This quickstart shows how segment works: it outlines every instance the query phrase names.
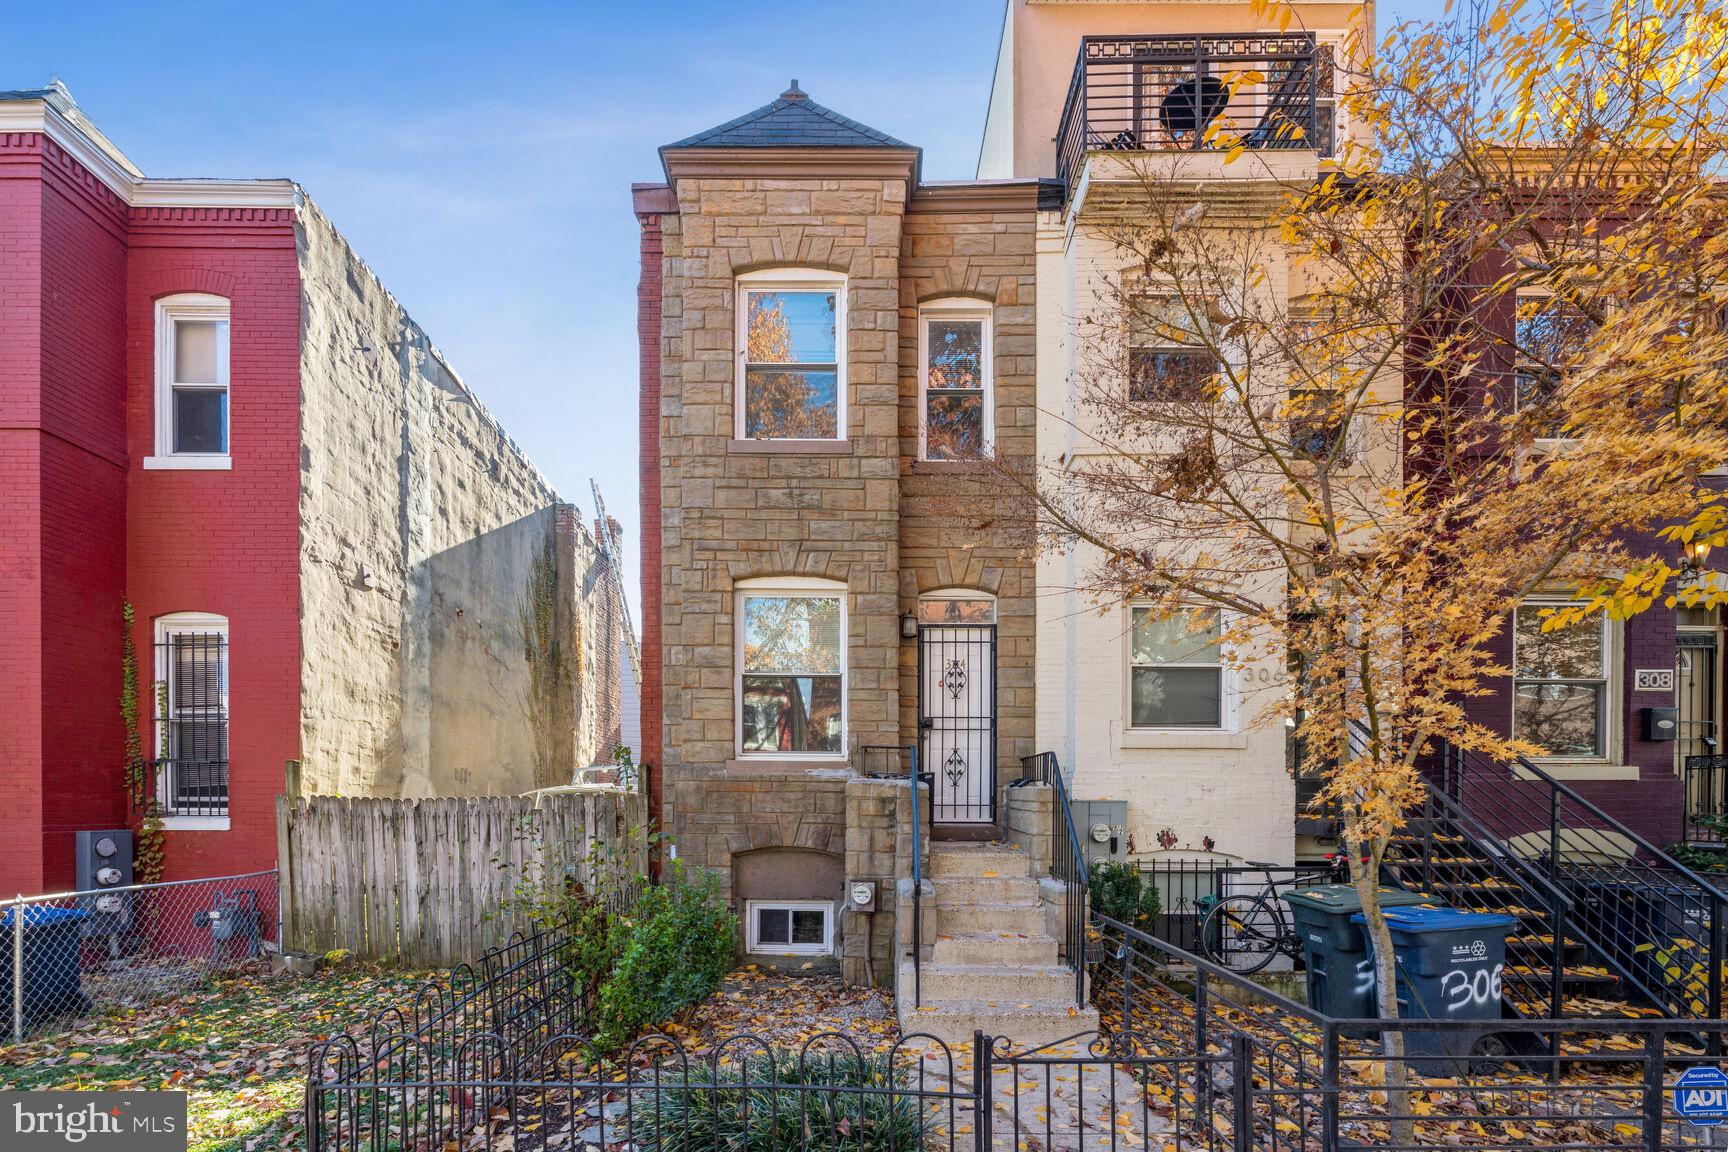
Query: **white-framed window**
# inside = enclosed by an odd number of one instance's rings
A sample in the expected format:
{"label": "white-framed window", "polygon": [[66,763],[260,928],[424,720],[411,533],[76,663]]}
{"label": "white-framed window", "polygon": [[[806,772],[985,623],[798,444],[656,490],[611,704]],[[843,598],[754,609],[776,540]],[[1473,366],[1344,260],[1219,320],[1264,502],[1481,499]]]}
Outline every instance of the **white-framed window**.
{"label": "white-framed window", "polygon": [[929,301],[920,308],[919,339],[920,403],[920,458],[927,460],[973,459],[991,454],[994,439],[993,318],[990,305],[970,298]]}
{"label": "white-framed window", "polygon": [[833,951],[834,904],[828,901],[753,901],[746,902],[747,951],[752,953],[786,955],[831,955]]}
{"label": "white-framed window", "polygon": [[1227,671],[1222,656],[1220,618],[1212,609],[1184,609],[1162,618],[1148,606],[1130,606],[1131,626],[1129,641],[1129,687],[1130,727],[1140,729],[1225,729],[1229,722]]}
{"label": "white-framed window", "polygon": [[1543,609],[1554,604],[1530,600],[1514,611],[1512,736],[1537,744],[1555,759],[1604,759],[1609,755],[1615,695],[1609,691],[1614,665],[1614,624],[1601,613],[1550,631],[1543,631]]}
{"label": "white-framed window", "polygon": [[735,590],[737,625],[736,696],[738,703],[738,752],[744,757],[844,757],[846,753],[846,588],[841,582],[808,578],[767,578],[741,582]]}
{"label": "white-framed window", "polygon": [[1174,295],[1145,293],[1132,300],[1128,322],[1128,395],[1131,402],[1153,403],[1200,400],[1205,385],[1217,375],[1221,366],[1202,318],[1194,315],[1185,301]]}
{"label": "white-framed window", "polygon": [[155,305],[155,443],[153,456],[144,461],[147,468],[225,468],[230,467],[230,304],[226,298],[202,293],[187,293],[160,298]]}
{"label": "white-framed window", "polygon": [[842,440],[846,438],[846,279],[842,274],[806,269],[776,269],[739,276],[736,287],[736,437],[751,440]]}
{"label": "white-framed window", "polygon": [[229,811],[229,625],[225,616],[188,612],[162,616],[155,620],[155,681],[152,698],[156,799],[167,827],[225,827]]}

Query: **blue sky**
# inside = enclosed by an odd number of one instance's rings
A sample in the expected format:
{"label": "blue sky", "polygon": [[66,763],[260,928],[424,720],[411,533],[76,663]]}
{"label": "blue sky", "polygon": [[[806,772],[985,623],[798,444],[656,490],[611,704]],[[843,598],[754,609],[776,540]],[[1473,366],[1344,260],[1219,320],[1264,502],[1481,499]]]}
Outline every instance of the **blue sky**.
{"label": "blue sky", "polygon": [[[58,74],[95,122],[148,173],[155,176],[290,177],[302,183],[567,499],[588,507],[588,479],[597,478],[636,555],[636,224],[630,210],[629,183],[661,177],[656,147],[769,102],[795,76],[815,100],[924,148],[928,179],[967,178],[974,171],[1003,0],[806,0],[796,5],[688,0],[382,4],[366,0],[255,5],[157,0],[143,19],[137,1],[83,0],[75,5],[28,5],[10,15],[0,51],[0,88],[32,87]],[[1405,15],[1437,13],[1440,0],[1405,0],[1379,6],[1382,27]]]}

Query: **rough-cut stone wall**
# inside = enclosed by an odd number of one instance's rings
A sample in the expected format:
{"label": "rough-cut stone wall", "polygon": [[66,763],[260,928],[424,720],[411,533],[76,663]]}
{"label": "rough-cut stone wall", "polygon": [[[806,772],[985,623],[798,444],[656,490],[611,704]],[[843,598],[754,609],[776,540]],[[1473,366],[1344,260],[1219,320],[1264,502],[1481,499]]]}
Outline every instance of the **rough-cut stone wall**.
{"label": "rough-cut stone wall", "polygon": [[568,781],[575,766],[592,762],[596,731],[609,727],[587,659],[608,619],[595,620],[604,587],[592,538],[573,514],[560,515],[555,492],[317,207],[308,201],[298,217],[297,236],[302,279],[301,624],[303,647],[301,729],[306,790],[388,796],[508,793]]}
{"label": "rough-cut stone wall", "polygon": [[[1036,219],[1032,188],[1018,189],[1018,202],[993,208],[981,203],[957,212],[950,196],[916,193],[905,223],[900,280],[900,397],[901,479],[899,612],[915,612],[920,593],[958,587],[983,590],[997,596],[997,790],[1020,774],[1019,758],[1034,752],[1035,607],[1031,534],[1024,513],[976,464],[919,460],[921,304],[959,297],[991,306],[995,448],[1008,460],[1024,467],[1033,456],[1036,418],[1035,243]],[[917,644],[909,642],[899,646],[900,744],[918,740]]]}
{"label": "rough-cut stone wall", "polygon": [[[841,973],[848,983],[892,987],[896,958],[897,885],[901,877],[909,877],[912,870],[912,821],[910,788],[904,780],[852,779],[845,789],[845,871],[848,882],[870,881],[876,889],[874,912],[853,907],[849,899],[841,920]],[[920,847],[927,853],[927,841]]]}
{"label": "rough-cut stone wall", "polygon": [[[737,581],[755,576],[806,575],[845,582],[850,616],[847,656],[848,735],[850,743],[893,742],[897,727],[898,313],[898,261],[907,182],[902,179],[685,179],[677,184],[680,214],[662,221],[666,261],[662,395],[663,597],[665,768],[672,789],[682,767],[720,765],[735,757],[733,589]],[[734,278],[743,271],[775,266],[830,268],[847,273],[847,419],[850,438],[836,451],[772,451],[789,447],[734,440]]]}

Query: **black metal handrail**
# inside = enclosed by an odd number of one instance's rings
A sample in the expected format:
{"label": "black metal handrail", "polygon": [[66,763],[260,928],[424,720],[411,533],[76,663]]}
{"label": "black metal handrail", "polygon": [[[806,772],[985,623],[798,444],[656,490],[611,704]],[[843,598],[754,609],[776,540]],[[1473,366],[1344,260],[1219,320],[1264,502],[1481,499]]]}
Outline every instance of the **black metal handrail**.
{"label": "black metal handrail", "polygon": [[[1721,1018],[1723,1003],[1724,913],[1728,900],[1720,889],[1539,766],[1522,757],[1503,763],[1447,744],[1441,756],[1438,788],[1492,831],[1510,855],[1522,856],[1574,899],[1576,936],[1616,969],[1642,975],[1632,985],[1666,1013],[1681,1018]],[[1667,970],[1676,968],[1683,974],[1675,979]]]}
{"label": "black metal handrail", "polygon": [[1023,779],[1048,784],[1052,789],[1052,841],[1050,875],[1064,887],[1064,952],[1067,963],[1074,973],[1076,1005],[1084,1006],[1086,999],[1086,927],[1089,871],[1075,827],[1066,783],[1054,752],[1043,752],[1022,758]]}
{"label": "black metal handrail", "polygon": [[1334,79],[1333,50],[1310,33],[1258,34],[1091,36],[1082,39],[1057,134],[1056,175],[1071,196],[1089,151],[1162,152],[1247,148],[1286,150],[1308,149],[1331,155],[1333,128],[1331,107]]}

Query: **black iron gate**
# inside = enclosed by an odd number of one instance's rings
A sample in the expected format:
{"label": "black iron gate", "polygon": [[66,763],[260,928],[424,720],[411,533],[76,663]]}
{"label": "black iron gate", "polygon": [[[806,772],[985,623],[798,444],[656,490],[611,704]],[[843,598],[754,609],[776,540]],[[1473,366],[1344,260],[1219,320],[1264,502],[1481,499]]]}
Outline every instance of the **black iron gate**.
{"label": "black iron gate", "polygon": [[992,624],[941,623],[920,625],[918,650],[919,714],[922,765],[933,777],[933,822],[941,824],[989,824],[995,821],[996,745],[996,627]]}

